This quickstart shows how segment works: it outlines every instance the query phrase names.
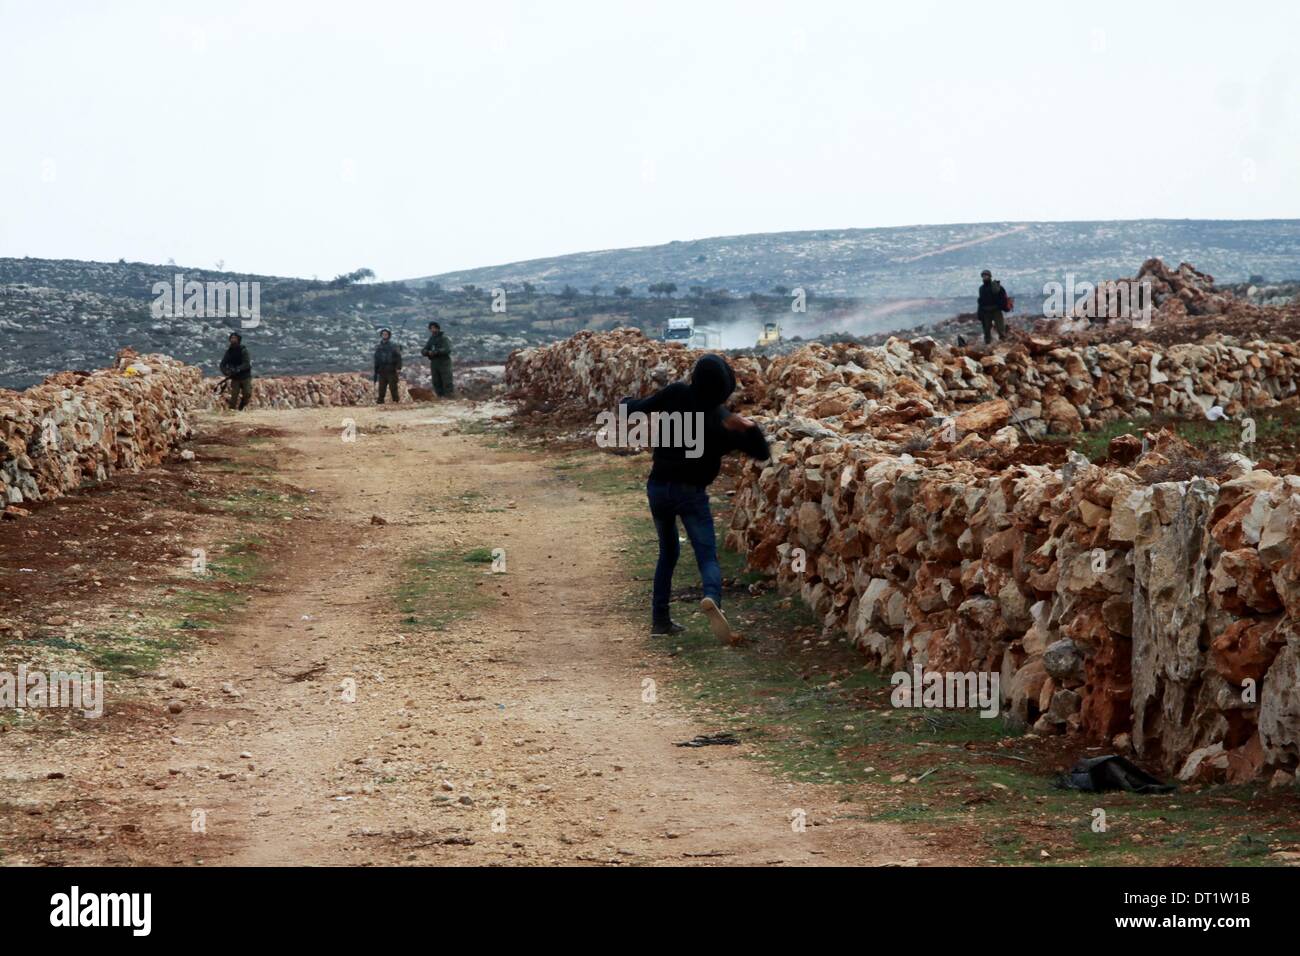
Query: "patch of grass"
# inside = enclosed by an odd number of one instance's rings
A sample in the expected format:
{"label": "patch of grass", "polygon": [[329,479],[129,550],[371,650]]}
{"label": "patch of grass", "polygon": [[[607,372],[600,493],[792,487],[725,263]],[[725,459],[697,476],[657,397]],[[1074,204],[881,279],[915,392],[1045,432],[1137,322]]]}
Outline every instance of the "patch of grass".
{"label": "patch of grass", "polygon": [[266,548],[266,542],[260,538],[255,537],[226,545],[222,553],[208,562],[208,569],[210,573],[224,580],[240,583],[248,583],[258,575],[261,569],[260,552]]}
{"label": "patch of grass", "polygon": [[28,642],[29,644],[78,653],[84,653],[87,649],[83,643],[60,636],[39,636]]}
{"label": "patch of grass", "polygon": [[485,589],[486,576],[480,566],[493,560],[491,548],[475,548],[468,551],[431,551],[408,558],[404,564],[403,576],[396,593],[397,604],[403,616],[402,623],[407,626],[436,631],[443,630],[451,624],[490,604],[494,598]]}
{"label": "patch of grass", "polygon": [[91,663],[111,676],[135,677],[156,672],[160,663],[169,653],[182,650],[189,646],[189,642],[181,638],[135,633],[119,633],[97,632],[90,656]]}
{"label": "patch of grass", "polygon": [[1149,417],[1145,419],[1123,419],[1107,423],[1098,431],[1086,431],[1077,436],[1048,436],[1048,440],[1054,440],[1072,444],[1074,449],[1094,463],[1103,462],[1109,457],[1109,447],[1112,440],[1122,435],[1135,435],[1140,436],[1146,431],[1157,427]]}
{"label": "patch of grass", "polygon": [[30,673],[55,671],[78,672],[89,670],[103,671],[107,676],[131,678],[154,673],[165,657],[175,651],[188,648],[192,642],[189,636],[177,633],[173,622],[164,616],[138,614],[123,619],[111,629],[79,630],[74,639],[72,635],[43,634],[24,642],[22,658]]}
{"label": "patch of grass", "polygon": [[484,436],[491,435],[501,430],[501,423],[494,422],[487,418],[465,418],[456,423],[455,429],[457,433],[465,435]]}
{"label": "patch of grass", "polygon": [[269,545],[265,539],[254,536],[216,546],[208,560],[206,575],[192,575],[190,586],[175,589],[156,606],[156,615],[135,624],[136,633],[113,637],[96,651],[98,661],[105,667],[128,676],[154,671],[167,653],[192,647],[195,632],[215,630],[227,625],[247,602],[246,586],[258,579],[265,570],[264,554]]}
{"label": "patch of grass", "polygon": [[184,631],[203,630],[219,627],[247,602],[241,587],[254,582],[264,571],[263,554],[269,544],[262,538],[254,536],[240,541],[226,543],[217,547],[207,563],[207,575],[194,575],[192,587],[178,588],[162,606],[165,613],[173,616],[167,629]]}
{"label": "patch of grass", "polygon": [[12,730],[29,728],[40,720],[30,712],[19,714],[15,709],[5,708],[0,708],[0,725]]}
{"label": "patch of grass", "polygon": [[211,590],[183,589],[177,591],[165,607],[181,616],[174,626],[179,629],[189,630],[204,629],[218,626],[245,603],[245,598],[237,592],[226,590],[215,591]]}
{"label": "patch of grass", "polygon": [[255,485],[213,501],[214,506],[244,518],[267,520],[275,520],[293,516],[307,500],[307,496],[294,491]]}
{"label": "patch of grass", "polygon": [[492,449],[500,449],[509,444],[505,439],[507,434],[507,424],[493,421],[489,418],[466,418],[457,422],[450,433],[476,437],[485,446]]}
{"label": "patch of grass", "polygon": [[1235,420],[1210,421],[1177,419],[1164,416],[1126,418],[1107,423],[1100,429],[1075,436],[1051,436],[1048,440],[1065,441],[1096,464],[1108,458],[1110,442],[1116,437],[1127,434],[1139,436],[1168,427],[1202,453],[1209,455],[1217,453],[1239,452],[1258,458],[1271,454],[1284,458],[1294,456],[1300,444],[1300,410],[1289,407],[1253,411],[1249,416],[1255,423],[1255,446],[1243,446],[1243,416]]}
{"label": "patch of grass", "polygon": [[650,466],[649,455],[615,455],[599,452],[584,452],[572,455],[551,465],[558,479],[580,491],[604,495],[619,495],[634,492],[644,493],[645,482]]}

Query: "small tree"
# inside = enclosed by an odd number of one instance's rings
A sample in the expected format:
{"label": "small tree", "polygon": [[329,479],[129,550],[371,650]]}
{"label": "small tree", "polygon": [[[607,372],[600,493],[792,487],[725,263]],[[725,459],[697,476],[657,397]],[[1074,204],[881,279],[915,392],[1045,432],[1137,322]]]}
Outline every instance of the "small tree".
{"label": "small tree", "polygon": [[632,289],[627,286],[621,285],[614,288],[614,295],[621,299],[625,299],[632,294]]}

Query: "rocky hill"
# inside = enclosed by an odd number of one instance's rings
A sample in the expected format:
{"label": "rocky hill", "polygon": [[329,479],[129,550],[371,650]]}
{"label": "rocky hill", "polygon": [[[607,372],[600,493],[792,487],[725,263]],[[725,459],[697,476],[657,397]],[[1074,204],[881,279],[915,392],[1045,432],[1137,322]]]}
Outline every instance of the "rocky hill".
{"label": "rocky hill", "polygon": [[[122,261],[114,263],[33,259],[0,259],[0,329],[10,347],[0,352],[0,387],[23,388],[61,370],[104,367],[122,347],[165,353],[213,372],[236,318],[151,314],[156,283],[173,283],[177,274],[201,282],[259,282],[261,324],[245,333],[259,375],[367,371],[378,329],[388,326],[411,361],[417,360],[428,319],[439,318],[452,338],[457,362],[500,364],[516,348],[549,343],[581,331],[630,326],[658,336],[669,317],[689,315],[720,330],[724,349],[752,347],[764,322],[779,322],[788,341],[849,337],[868,341],[894,331],[931,325],[969,311],[981,267],[992,266],[1018,301],[1016,315],[1032,317],[1041,305],[1044,285],[1071,275],[1093,282],[1131,275],[1136,265],[1158,255],[1169,263],[1192,262],[1246,301],[1276,305],[1293,297],[1300,274],[1300,220],[1240,221],[1143,221],[1081,223],[1004,223],[761,234],[565,256],[398,282],[373,282],[367,270],[329,280],[278,277]],[[792,292],[800,287],[808,294],[804,312],[793,309]]]}
{"label": "rocky hill", "polygon": [[533,328],[534,317],[521,313],[496,316],[484,297],[412,288],[400,283],[324,281],[220,272],[169,265],[29,259],[0,259],[0,329],[8,346],[0,356],[0,387],[23,388],[65,369],[92,369],[111,363],[118,350],[126,346],[142,353],[159,352],[214,372],[230,331],[240,329],[240,318],[197,315],[153,315],[155,283],[172,283],[179,272],[187,281],[260,282],[260,321],[256,328],[242,330],[260,375],[367,370],[379,328],[390,327],[412,361],[417,360],[428,319],[440,318],[454,337],[455,356],[460,361],[501,362],[512,349],[567,334],[559,322],[555,330]]}
{"label": "rocky hill", "polygon": [[25,388],[62,369],[93,369],[111,363],[119,348],[128,347],[143,353],[162,352],[214,373],[229,332],[240,327],[240,319],[189,315],[152,315],[155,283],[173,284],[178,273],[187,281],[260,283],[260,325],[243,332],[260,376],[367,370],[379,328],[390,327],[410,362],[417,361],[429,319],[439,319],[452,339],[457,362],[500,364],[515,348],[552,342],[584,329],[603,330],[628,325],[658,335],[672,316],[690,315],[723,331],[726,348],[752,346],[764,321],[780,321],[788,336],[806,338],[833,332],[885,331],[955,314],[967,300],[916,300],[871,307],[856,298],[810,295],[805,312],[793,313],[789,294],[737,295],[701,287],[653,295],[606,288],[545,290],[511,283],[503,300],[495,301],[491,288],[386,282],[297,279],[128,262],[111,263],[23,258],[0,260],[0,330],[9,346],[0,353],[0,387]]}
{"label": "rocky hill", "polygon": [[638,292],[652,284],[670,280],[684,289],[691,285],[726,289],[734,293],[767,292],[775,285],[802,286],[829,296],[858,297],[869,303],[903,299],[967,297],[982,268],[991,266],[1010,287],[1024,296],[1069,273],[1092,280],[1131,273],[1135,264],[1157,256],[1170,263],[1189,261],[1227,283],[1258,276],[1269,282],[1300,278],[1300,220],[1237,221],[1177,220],[1134,220],[1086,222],[1006,222],[756,234],[672,242],[664,245],[582,253],[441,274],[410,281],[456,287],[468,283],[484,286],[528,282],[549,288],[628,285]]}

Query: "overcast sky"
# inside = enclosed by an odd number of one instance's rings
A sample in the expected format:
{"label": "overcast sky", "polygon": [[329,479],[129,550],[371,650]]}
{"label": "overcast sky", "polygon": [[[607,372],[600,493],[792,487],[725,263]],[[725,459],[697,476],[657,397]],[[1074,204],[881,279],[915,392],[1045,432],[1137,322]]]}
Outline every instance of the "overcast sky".
{"label": "overcast sky", "polygon": [[365,265],[390,280],[548,255],[738,233],[976,221],[1136,218],[1300,218],[1300,5],[1292,0],[1128,2],[788,2],[563,0],[453,3],[305,0],[122,2],[0,0],[0,256],[138,260],[324,278]]}

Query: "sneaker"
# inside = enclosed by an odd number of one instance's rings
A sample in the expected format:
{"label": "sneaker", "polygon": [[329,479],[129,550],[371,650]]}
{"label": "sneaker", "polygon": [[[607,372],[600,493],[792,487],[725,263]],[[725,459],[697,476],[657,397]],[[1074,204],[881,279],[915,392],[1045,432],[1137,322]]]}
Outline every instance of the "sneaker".
{"label": "sneaker", "polygon": [[683,633],[686,629],[684,626],[670,619],[665,623],[656,623],[652,625],[651,632],[651,637],[665,637]]}
{"label": "sneaker", "polygon": [[723,612],[711,598],[706,597],[701,602],[701,608],[708,619],[709,624],[715,636],[721,643],[730,644],[734,642],[735,636]]}

